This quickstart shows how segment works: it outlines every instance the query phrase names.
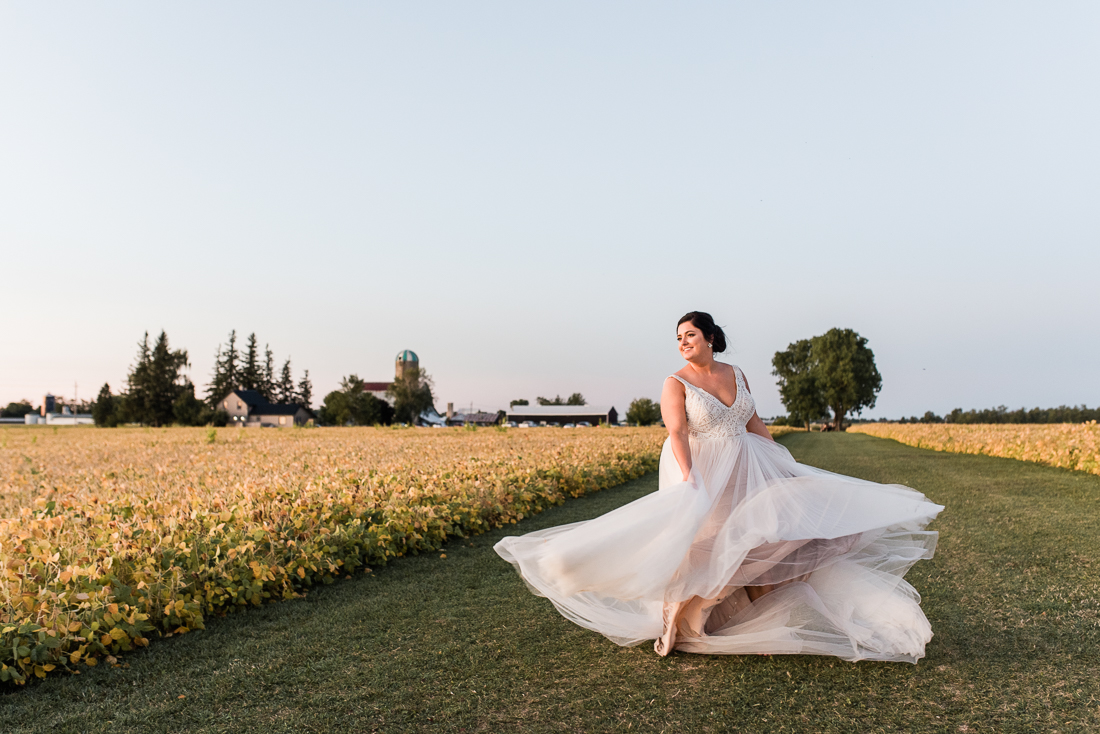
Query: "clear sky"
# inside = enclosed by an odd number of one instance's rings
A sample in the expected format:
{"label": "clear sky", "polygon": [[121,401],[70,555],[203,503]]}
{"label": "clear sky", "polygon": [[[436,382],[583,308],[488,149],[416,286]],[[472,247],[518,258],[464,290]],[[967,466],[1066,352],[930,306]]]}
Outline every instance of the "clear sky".
{"label": "clear sky", "polygon": [[772,3],[632,2],[0,3],[0,401],[95,392],[105,382],[120,388],[143,332],[166,330],[173,346],[187,348],[200,391],[229,329],[251,333],[312,376],[318,399],[352,371],[369,380],[389,379],[398,350],[413,348],[437,384],[437,406],[505,407],[510,399],[575,392],[624,412],[632,397],[659,397],[662,378],[682,365],[674,346],[675,322],[686,310],[709,310],[731,335],[729,360],[744,367],[763,416],[783,413],[769,368],[774,351],[835,326],[853,328],[869,339],[885,383],[872,417],[976,407],[1100,403],[1100,5],[1094,2]]}

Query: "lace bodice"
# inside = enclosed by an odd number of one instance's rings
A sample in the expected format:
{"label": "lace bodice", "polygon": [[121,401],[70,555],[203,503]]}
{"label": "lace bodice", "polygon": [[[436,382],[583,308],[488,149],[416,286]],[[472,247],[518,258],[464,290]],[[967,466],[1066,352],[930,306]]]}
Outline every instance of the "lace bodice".
{"label": "lace bodice", "polygon": [[685,405],[690,437],[702,439],[716,439],[737,437],[746,434],[746,425],[755,413],[755,402],[746,387],[742,372],[738,367],[733,366],[737,389],[734,403],[728,407],[712,394],[690,383],[676,375],[671,375],[685,386]]}

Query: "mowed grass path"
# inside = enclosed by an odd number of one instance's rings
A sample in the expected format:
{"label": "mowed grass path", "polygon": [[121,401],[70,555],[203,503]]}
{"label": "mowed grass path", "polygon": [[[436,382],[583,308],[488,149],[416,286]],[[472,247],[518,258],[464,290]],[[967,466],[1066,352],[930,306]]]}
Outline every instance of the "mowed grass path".
{"label": "mowed grass path", "polygon": [[490,547],[503,536],[592,517],[656,489],[655,475],[563,505],[500,531],[447,545],[445,560],[436,555],[400,559],[375,573],[313,591],[308,597],[210,621],[207,630],[160,641],[125,658],[128,668],[100,668],[0,694],[0,732],[592,732],[609,731],[726,732],[1071,732],[1100,730],[1100,477],[1002,459],[931,452],[861,435],[794,434],[783,441],[804,462],[877,481],[905,483],[948,507],[933,527],[942,533],[937,556],[909,572],[936,633],[920,665],[846,662],[811,656],[740,657],[656,656],[651,647],[621,648],[562,619],[546,600],[534,597]]}

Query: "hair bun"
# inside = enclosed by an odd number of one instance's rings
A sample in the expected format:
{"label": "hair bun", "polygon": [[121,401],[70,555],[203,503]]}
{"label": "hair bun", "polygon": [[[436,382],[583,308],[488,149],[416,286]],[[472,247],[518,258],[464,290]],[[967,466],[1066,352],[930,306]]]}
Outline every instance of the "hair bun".
{"label": "hair bun", "polygon": [[714,353],[720,353],[725,351],[727,347],[727,340],[723,329],[715,323],[713,318],[709,313],[693,311],[684,315],[677,323],[677,328],[687,321],[700,330],[711,345]]}

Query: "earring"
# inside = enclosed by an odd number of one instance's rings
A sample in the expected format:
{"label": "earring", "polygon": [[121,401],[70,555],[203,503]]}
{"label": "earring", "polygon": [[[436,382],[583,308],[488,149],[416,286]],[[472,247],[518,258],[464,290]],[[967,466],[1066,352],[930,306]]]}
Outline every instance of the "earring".
{"label": "earring", "polygon": [[712,348],[713,346],[713,344],[712,343],[708,343],[708,348]]}

